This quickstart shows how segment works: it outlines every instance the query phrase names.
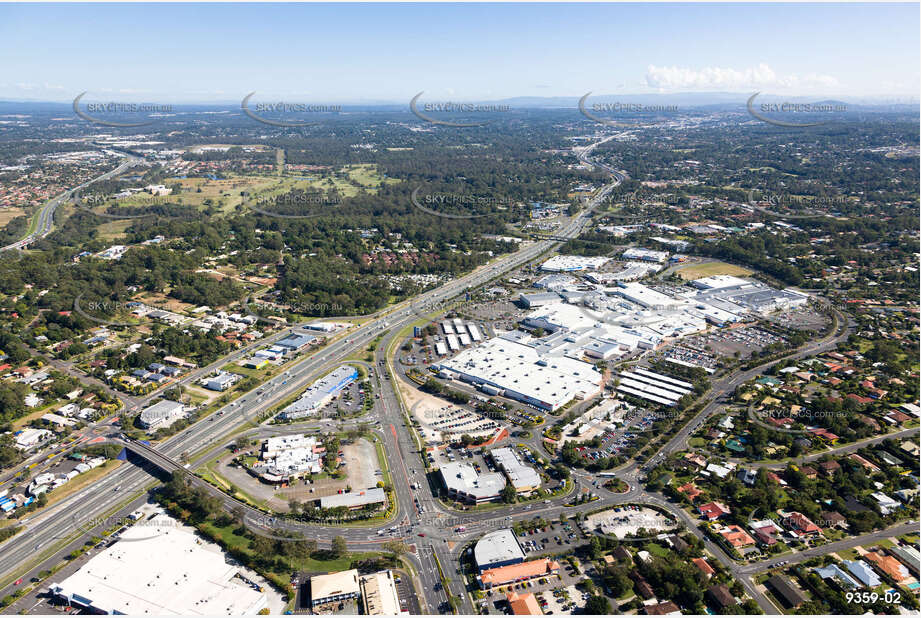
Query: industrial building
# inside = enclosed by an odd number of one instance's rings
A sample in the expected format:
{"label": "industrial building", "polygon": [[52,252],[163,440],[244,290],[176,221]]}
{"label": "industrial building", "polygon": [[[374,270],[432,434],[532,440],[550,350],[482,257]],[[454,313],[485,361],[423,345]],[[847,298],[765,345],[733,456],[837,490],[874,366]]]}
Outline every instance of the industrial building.
{"label": "industrial building", "polygon": [[168,427],[180,418],[184,416],[184,408],[182,403],[168,400],[162,400],[157,403],[147,408],[141,412],[138,419],[138,423],[142,429],[153,430]]}
{"label": "industrial building", "polygon": [[512,529],[502,529],[486,534],[478,540],[473,549],[474,558],[480,572],[489,569],[516,564],[524,562],[525,555]]}
{"label": "industrial building", "polygon": [[527,494],[540,488],[541,482],[540,476],[537,471],[521,462],[519,455],[511,448],[506,447],[492,450],[490,454],[498,467],[503,470],[509,481],[515,488],[518,494]]}
{"label": "industrial building", "polygon": [[376,487],[368,489],[341,493],[319,498],[320,507],[326,509],[330,508],[343,507],[353,510],[371,505],[384,503],[387,499],[385,489]]}
{"label": "industrial building", "polygon": [[601,391],[602,376],[593,364],[567,357],[545,357],[534,347],[501,338],[493,338],[477,347],[466,350],[451,359],[444,360],[434,365],[437,370],[445,369],[458,375],[460,380],[476,385],[488,385],[501,392],[504,396],[533,405],[541,409],[553,411],[574,399],[590,398]]}
{"label": "industrial building", "polygon": [[341,391],[357,379],[358,375],[357,369],[351,366],[346,365],[338,368],[316,382],[303,393],[300,398],[285,408],[280,415],[285,419],[297,419],[311,415],[331,401]]}
{"label": "industrial building", "polygon": [[206,616],[211,615],[253,615],[268,607],[267,595],[240,579],[238,567],[231,563],[217,546],[202,539],[191,529],[166,516],[160,516],[128,528],[123,532],[119,541],[95,555],[77,571],[59,583],[51,584],[50,591],[70,605],[82,608],[88,613],[98,614]]}
{"label": "industrial building", "polygon": [[327,603],[343,601],[349,599],[357,599],[360,595],[360,585],[357,568],[345,571],[314,576],[309,579],[311,607],[314,608]]}
{"label": "industrial building", "polygon": [[506,478],[499,472],[489,472],[479,475],[472,465],[461,463],[449,463],[441,466],[440,471],[445,487],[451,497],[459,501],[478,504],[498,499],[506,484]]}

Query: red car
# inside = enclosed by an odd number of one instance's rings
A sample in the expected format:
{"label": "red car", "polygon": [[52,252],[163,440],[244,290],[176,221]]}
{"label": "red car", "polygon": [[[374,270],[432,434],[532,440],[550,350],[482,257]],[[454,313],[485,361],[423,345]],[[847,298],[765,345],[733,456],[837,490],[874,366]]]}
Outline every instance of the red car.
{"label": "red car", "polygon": [[426,536],[425,533],[419,533],[418,536],[420,537],[424,537]]}
{"label": "red car", "polygon": [[19,579],[17,579],[14,583],[14,585],[19,585],[23,583],[23,579],[21,578]]}

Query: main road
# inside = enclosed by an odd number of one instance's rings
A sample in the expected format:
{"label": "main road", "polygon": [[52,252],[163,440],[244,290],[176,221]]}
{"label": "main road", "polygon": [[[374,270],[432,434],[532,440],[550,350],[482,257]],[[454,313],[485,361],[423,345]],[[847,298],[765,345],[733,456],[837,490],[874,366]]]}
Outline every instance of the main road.
{"label": "main road", "polygon": [[37,239],[46,237],[51,231],[53,227],[55,210],[65,201],[69,199],[82,189],[96,182],[117,176],[129,168],[137,164],[141,159],[132,155],[120,153],[114,153],[127,157],[126,161],[112,170],[83,183],[74,188],[64,192],[44,204],[36,216],[38,221],[34,224],[35,229],[20,240],[0,248],[0,252],[14,249],[23,249]]}

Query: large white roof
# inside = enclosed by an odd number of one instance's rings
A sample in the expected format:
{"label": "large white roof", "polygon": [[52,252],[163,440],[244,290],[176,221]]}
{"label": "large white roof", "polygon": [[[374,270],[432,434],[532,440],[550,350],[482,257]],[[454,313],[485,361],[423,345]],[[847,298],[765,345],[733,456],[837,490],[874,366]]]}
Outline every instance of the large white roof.
{"label": "large white roof", "polygon": [[512,529],[502,529],[485,535],[474,545],[474,557],[478,566],[482,567],[488,565],[519,560],[524,560],[525,555]]}
{"label": "large white roof", "polygon": [[158,516],[155,520],[139,522],[125,531],[119,541],[90,559],[82,568],[52,588],[58,593],[71,597],[76,594],[90,601],[92,606],[112,614],[117,613],[133,615],[235,615],[254,614],[267,605],[266,596],[235,578],[238,568],[229,563],[218,546],[201,540],[191,529],[166,516]]}
{"label": "large white roof", "polygon": [[440,471],[446,486],[450,490],[457,491],[478,498],[487,498],[499,495],[506,484],[506,478],[499,472],[489,472],[479,475],[471,465],[462,463],[449,463],[441,466]]}
{"label": "large white roof", "polygon": [[578,395],[582,396],[596,392],[600,389],[601,375],[592,364],[566,357],[545,357],[532,347],[500,338],[493,338],[477,347],[465,350],[453,358],[442,362],[441,366],[458,373],[472,376],[501,389],[514,391],[538,401],[544,402],[556,408],[570,401]]}

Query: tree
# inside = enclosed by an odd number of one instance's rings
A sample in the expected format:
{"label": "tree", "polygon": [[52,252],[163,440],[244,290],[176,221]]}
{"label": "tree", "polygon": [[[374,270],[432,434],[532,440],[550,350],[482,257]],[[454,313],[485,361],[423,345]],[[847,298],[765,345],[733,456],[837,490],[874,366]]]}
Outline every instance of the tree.
{"label": "tree", "polygon": [[509,483],[503,489],[501,494],[502,498],[505,503],[512,503],[516,501],[517,493],[514,486]]}
{"label": "tree", "polygon": [[332,539],[331,546],[331,553],[334,558],[341,558],[345,556],[348,552],[347,543],[345,539],[341,536],[337,536]]}
{"label": "tree", "polygon": [[409,548],[406,544],[402,542],[397,540],[392,540],[394,541],[389,541],[383,544],[383,549],[393,554],[398,557],[408,552]]}
{"label": "tree", "polygon": [[242,450],[248,447],[250,441],[246,437],[242,436],[238,436],[235,441],[235,450]]}
{"label": "tree", "polygon": [[292,555],[300,559],[305,559],[310,557],[317,549],[317,541],[312,539],[298,539],[289,544],[292,544],[291,551]]}
{"label": "tree", "polygon": [[585,608],[585,613],[592,615],[604,615],[611,614],[611,605],[609,601],[606,597],[598,595],[590,597],[586,603]]}

